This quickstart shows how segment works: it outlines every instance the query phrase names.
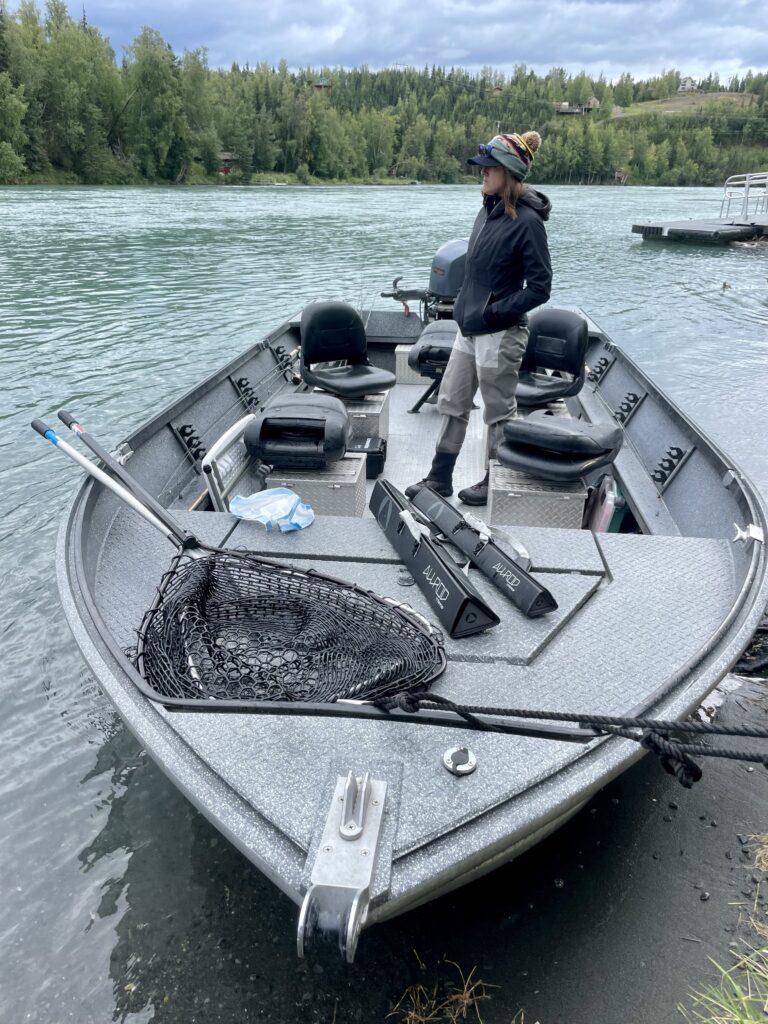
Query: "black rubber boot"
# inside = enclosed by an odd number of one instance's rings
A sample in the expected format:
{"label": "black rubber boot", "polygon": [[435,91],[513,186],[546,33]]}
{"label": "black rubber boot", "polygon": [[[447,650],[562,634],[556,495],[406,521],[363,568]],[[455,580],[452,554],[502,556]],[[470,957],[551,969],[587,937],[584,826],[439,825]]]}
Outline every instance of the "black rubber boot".
{"label": "black rubber boot", "polygon": [[458,492],[458,496],[459,500],[468,505],[477,506],[483,506],[487,504],[488,496],[489,474],[487,471],[482,481],[473,485]]}
{"label": "black rubber boot", "polygon": [[449,497],[453,494],[452,479],[454,468],[458,457],[458,453],[441,452],[437,451],[433,459],[432,465],[426,478],[406,488],[405,494],[409,499],[415,496],[419,489],[424,486],[429,486],[443,497]]}

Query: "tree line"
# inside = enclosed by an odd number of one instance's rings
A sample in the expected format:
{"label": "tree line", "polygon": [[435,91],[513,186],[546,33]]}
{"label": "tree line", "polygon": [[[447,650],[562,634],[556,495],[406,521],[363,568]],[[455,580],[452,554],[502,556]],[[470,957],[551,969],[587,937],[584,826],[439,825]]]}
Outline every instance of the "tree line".
{"label": "tree line", "polygon": [[[155,29],[143,28],[119,63],[107,39],[85,19],[71,19],[64,0],[47,0],[42,15],[33,0],[24,0],[12,15],[0,0],[0,182],[53,181],[116,184],[151,182],[198,183],[216,180],[247,182],[286,174],[300,181],[412,180],[449,183],[467,180],[466,157],[498,131],[538,129],[544,138],[531,180],[556,183],[718,184],[729,175],[768,167],[768,72],[751,73],[722,84],[714,74],[698,83],[697,110],[673,114],[632,112],[634,104],[676,95],[682,78],[677,70],[637,82],[627,73],[614,82],[556,68],[541,76],[521,64],[508,76],[489,67],[474,75],[458,68],[312,69],[291,72],[286,63],[211,69],[204,49],[177,54]],[[716,98],[721,91],[741,94],[742,104]]]}

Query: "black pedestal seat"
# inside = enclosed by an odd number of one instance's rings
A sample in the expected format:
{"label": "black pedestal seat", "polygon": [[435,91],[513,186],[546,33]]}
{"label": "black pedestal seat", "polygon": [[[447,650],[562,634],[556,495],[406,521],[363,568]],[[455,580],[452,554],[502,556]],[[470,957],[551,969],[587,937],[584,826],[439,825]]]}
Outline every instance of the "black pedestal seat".
{"label": "black pedestal seat", "polygon": [[498,450],[498,461],[504,466],[543,480],[566,483],[576,481],[585,475],[614,461],[621,448],[623,432],[619,425],[591,424],[570,417],[556,416],[538,409],[525,418],[506,422],[503,429],[504,439]]}
{"label": "black pedestal seat", "polygon": [[427,325],[409,351],[408,358],[409,367],[423,377],[431,379],[431,383],[409,412],[418,413],[423,404],[431,399],[439,389],[458,331],[456,323],[452,320],[437,320]]}
{"label": "black pedestal seat", "polygon": [[322,468],[345,457],[349,433],[349,417],[343,402],[333,395],[314,392],[295,392],[290,395],[276,395],[246,428],[243,437],[246,448],[250,456],[279,468]]}
{"label": "black pedestal seat", "polygon": [[[518,405],[528,407],[540,405],[577,394],[582,388],[586,376],[585,360],[589,339],[587,322],[583,317],[572,311],[552,308],[542,310],[529,318],[529,339],[521,366],[516,397]],[[543,373],[548,369],[555,373]]]}
{"label": "black pedestal seat", "polygon": [[438,376],[442,376],[446,366],[457,335],[457,324],[452,320],[437,320],[428,324],[421,333],[418,339],[412,346],[408,354],[408,364],[410,368],[424,377],[433,379]]}
{"label": "black pedestal seat", "polygon": [[[343,302],[314,302],[303,310],[300,323],[301,345],[301,376],[305,382],[347,400],[355,400],[393,388],[396,381],[395,375],[389,371],[375,366],[368,360],[365,327],[359,314],[350,306]],[[329,366],[316,364],[343,362],[343,365]]]}

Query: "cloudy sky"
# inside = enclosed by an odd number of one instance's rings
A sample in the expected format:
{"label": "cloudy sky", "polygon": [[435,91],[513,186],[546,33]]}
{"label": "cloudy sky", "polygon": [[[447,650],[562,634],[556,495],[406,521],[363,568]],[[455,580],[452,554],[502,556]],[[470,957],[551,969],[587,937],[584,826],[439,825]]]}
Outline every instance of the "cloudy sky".
{"label": "cloudy sky", "polygon": [[396,65],[456,65],[475,72],[486,64],[508,73],[516,64],[525,64],[541,73],[556,65],[614,79],[627,70],[637,79],[673,68],[697,78],[715,71],[722,76],[768,68],[768,8],[755,0],[489,0],[310,0],[67,0],[71,15],[79,19],[84,5],[88,20],[109,38],[118,56],[145,25],[157,29],[176,52],[207,46],[211,67],[286,60],[291,68],[366,65],[374,69]]}

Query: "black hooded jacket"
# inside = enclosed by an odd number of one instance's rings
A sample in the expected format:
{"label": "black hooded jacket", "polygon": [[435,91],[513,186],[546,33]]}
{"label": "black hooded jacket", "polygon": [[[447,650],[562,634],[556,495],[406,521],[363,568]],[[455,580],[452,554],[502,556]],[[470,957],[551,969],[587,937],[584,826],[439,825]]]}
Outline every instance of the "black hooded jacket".
{"label": "black hooded jacket", "polygon": [[509,217],[499,196],[486,196],[475,221],[468,245],[464,279],[455,303],[453,316],[464,335],[486,334],[503,330],[526,321],[526,313],[547,301],[550,296],[552,273],[544,221],[549,217],[551,203],[544,194],[529,187],[517,202],[517,218]]}

